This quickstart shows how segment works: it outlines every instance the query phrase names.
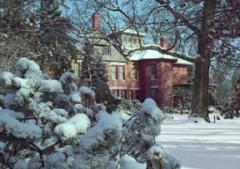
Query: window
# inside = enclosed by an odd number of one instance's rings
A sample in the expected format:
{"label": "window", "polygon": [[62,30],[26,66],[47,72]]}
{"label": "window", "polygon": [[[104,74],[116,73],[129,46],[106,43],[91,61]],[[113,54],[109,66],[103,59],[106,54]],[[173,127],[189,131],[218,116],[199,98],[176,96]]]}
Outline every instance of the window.
{"label": "window", "polygon": [[128,94],[127,90],[124,90],[124,98],[127,99],[128,98]]}
{"label": "window", "polygon": [[133,47],[133,38],[131,36],[129,40],[130,42],[130,47]]}
{"label": "window", "polygon": [[104,46],[103,49],[103,54],[110,55],[111,53],[111,47],[109,46]]}
{"label": "window", "polygon": [[134,45],[137,45],[138,41],[138,39],[134,38],[133,41]]}
{"label": "window", "polygon": [[77,63],[73,63],[72,66],[72,70],[74,74],[75,77],[78,77],[79,75],[79,64]]}
{"label": "window", "polygon": [[116,65],[112,65],[111,68],[111,74],[112,80],[114,80],[118,79],[117,65],[116,67]]}
{"label": "window", "polygon": [[158,88],[156,87],[152,88],[150,88],[150,93],[149,93],[151,98],[155,100],[156,103],[158,103]]}
{"label": "window", "polygon": [[119,95],[119,90],[112,90],[112,93],[113,95],[118,97]]}
{"label": "window", "polygon": [[94,54],[98,55],[102,55],[103,53],[103,47],[99,45],[95,45],[94,48]]}
{"label": "window", "polygon": [[157,66],[158,65],[155,64],[151,65],[151,79],[157,79]]}
{"label": "window", "polygon": [[138,78],[138,69],[135,65],[133,68],[132,74],[132,78],[135,80],[139,79]]}
{"label": "window", "polygon": [[127,43],[128,41],[128,37],[127,36],[123,36],[123,43]]}
{"label": "window", "polygon": [[134,100],[135,98],[140,100],[141,96],[141,94],[140,90],[135,90],[135,96]]}
{"label": "window", "polygon": [[94,54],[99,55],[110,55],[111,53],[111,46],[99,45],[95,45],[94,48]]}
{"label": "window", "polygon": [[128,99],[132,99],[130,100],[134,99],[134,94],[133,90],[129,90],[128,93]]}
{"label": "window", "polygon": [[127,99],[127,90],[121,90],[120,93],[120,97],[126,99]]}
{"label": "window", "polygon": [[112,80],[117,80],[117,79],[121,80],[125,80],[125,66],[112,65],[111,68]]}
{"label": "window", "polygon": [[125,80],[125,66],[121,66],[117,67],[119,68],[119,79],[121,80]]}

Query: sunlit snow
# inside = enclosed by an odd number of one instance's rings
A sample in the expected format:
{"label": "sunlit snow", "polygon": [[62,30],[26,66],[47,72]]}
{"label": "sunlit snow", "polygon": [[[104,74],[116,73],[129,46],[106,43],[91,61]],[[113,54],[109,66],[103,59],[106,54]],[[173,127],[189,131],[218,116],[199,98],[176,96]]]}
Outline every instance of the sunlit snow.
{"label": "sunlit snow", "polygon": [[175,115],[170,119],[165,120],[162,126],[162,130],[161,134],[157,138],[157,142],[163,146],[165,150],[176,157],[180,160],[182,165],[182,169],[239,169],[240,163],[240,119],[228,120],[225,119],[217,120],[216,123],[208,123],[204,122],[196,123],[189,122],[187,119],[187,115]]}

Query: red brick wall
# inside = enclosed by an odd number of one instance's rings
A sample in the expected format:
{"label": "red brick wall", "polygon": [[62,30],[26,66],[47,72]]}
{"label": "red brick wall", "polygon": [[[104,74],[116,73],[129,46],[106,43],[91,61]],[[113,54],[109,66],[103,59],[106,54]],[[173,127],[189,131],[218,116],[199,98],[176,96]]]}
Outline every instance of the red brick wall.
{"label": "red brick wall", "polygon": [[141,61],[135,63],[138,65],[139,77],[139,88],[140,86],[139,97],[136,99],[140,99],[138,100],[143,101],[147,96],[147,91],[146,86],[148,85],[147,74],[145,70],[146,68],[147,62]]}
{"label": "red brick wall", "polygon": [[167,107],[172,106],[172,102],[173,84],[173,63],[168,61],[162,61],[164,62],[160,62],[159,66],[160,78],[159,87],[160,89],[159,98],[160,96],[159,101],[160,101],[159,105],[162,107]]}
{"label": "red brick wall", "polygon": [[[139,64],[140,72],[140,80],[139,78],[140,83],[141,95],[140,100],[144,100],[146,97],[150,97],[152,95],[151,90],[153,90],[153,88],[158,88],[158,92],[157,97],[155,100],[159,105],[159,106],[164,107],[171,106],[172,104],[172,100],[173,80],[173,64],[171,61],[163,60],[157,60],[151,59],[153,60],[147,60],[141,61],[137,64]],[[153,65],[154,64],[158,65],[157,66],[157,79],[152,79],[151,76],[151,65]]]}
{"label": "red brick wall", "polygon": [[173,81],[174,85],[185,84],[188,82],[188,71],[187,66],[183,65],[177,65],[175,64],[173,68]]}
{"label": "red brick wall", "polygon": [[[125,92],[128,99],[132,98],[136,98],[142,101],[147,97],[150,97],[156,90],[152,88],[157,88],[158,91],[155,100],[159,105],[161,107],[170,107],[173,103],[172,99],[173,87],[174,85],[185,84],[188,82],[188,73],[187,66],[183,65],[176,65],[170,60],[148,59],[150,60],[144,60],[138,61],[134,63],[130,62],[126,63],[118,62],[105,62],[108,74],[109,79],[108,84],[112,91],[117,90],[121,97],[121,92]],[[115,79],[117,80],[112,80],[112,69],[111,65],[125,66],[125,79],[123,80]],[[151,65],[156,64],[157,68],[157,78],[152,80],[151,75]],[[133,79],[133,67],[136,66],[138,70],[138,79]]]}
{"label": "red brick wall", "polygon": [[[120,93],[122,89],[123,90],[127,90],[128,94],[129,95],[130,93],[130,91],[135,93],[136,90],[139,90],[139,81],[138,79],[134,79],[133,76],[132,72],[133,68],[133,63],[123,63],[119,62],[119,63],[110,62],[106,62],[106,66],[108,74],[108,78],[109,78],[108,84],[111,90],[121,90],[119,91]],[[112,65],[121,66],[125,66],[125,79],[123,80],[118,79],[114,80],[112,78]],[[127,97],[124,98],[131,98],[131,96],[129,96]],[[133,98],[135,98],[134,96]]]}

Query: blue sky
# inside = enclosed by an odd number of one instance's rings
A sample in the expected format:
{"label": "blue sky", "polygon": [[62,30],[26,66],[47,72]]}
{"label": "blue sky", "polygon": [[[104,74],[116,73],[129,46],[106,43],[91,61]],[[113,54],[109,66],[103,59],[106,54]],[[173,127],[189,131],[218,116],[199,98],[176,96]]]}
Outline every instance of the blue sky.
{"label": "blue sky", "polygon": [[[66,0],[66,4],[68,7],[68,9],[62,8],[65,13],[67,10],[67,15],[73,14],[71,15],[75,16],[74,15],[73,13],[75,9],[74,1],[70,0]],[[91,24],[91,17],[95,10],[93,9],[88,8],[85,12],[85,20],[89,23],[89,27]],[[151,1],[141,1],[143,2],[137,1],[138,3],[138,8],[136,10],[139,16],[140,14],[141,16],[142,11],[145,10],[145,13],[147,9],[143,9],[143,4],[144,6],[146,2],[149,2],[147,5],[151,5],[150,3]],[[124,22],[120,19],[120,14],[118,13],[114,13],[114,15],[116,18],[119,28],[123,27],[125,26]],[[91,1],[84,0],[83,0],[76,1],[80,4],[81,3],[80,9],[81,7],[82,11],[85,7]],[[240,37],[233,42],[231,43],[235,46],[240,48]],[[185,48],[185,50],[189,51],[188,50],[187,48],[191,48],[191,45],[186,43]],[[152,42],[150,38],[149,37],[144,40],[148,43],[150,43]],[[119,5],[127,1],[122,0],[119,0]],[[123,7],[123,9],[127,10],[126,7]],[[129,14],[131,14],[131,11],[129,11]],[[172,18],[168,16],[168,19]],[[77,20],[78,18],[76,17],[75,19]],[[140,30],[143,31],[145,30]],[[91,3],[90,5],[92,5]],[[183,37],[183,34],[182,35]]]}

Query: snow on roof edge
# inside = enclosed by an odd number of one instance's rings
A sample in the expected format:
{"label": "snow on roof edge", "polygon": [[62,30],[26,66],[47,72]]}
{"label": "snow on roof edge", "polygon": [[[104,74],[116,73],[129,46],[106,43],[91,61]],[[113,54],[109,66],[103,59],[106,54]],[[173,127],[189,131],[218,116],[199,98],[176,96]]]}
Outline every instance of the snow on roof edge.
{"label": "snow on roof edge", "polygon": [[193,65],[195,64],[191,62],[174,56],[162,53],[154,49],[148,49],[146,50],[138,50],[134,52],[133,53],[131,57],[130,58],[131,61],[135,61],[151,59],[161,59],[172,60],[176,60],[176,63],[174,64],[181,65]]}
{"label": "snow on roof edge", "polygon": [[152,59],[162,59],[173,60],[177,60],[176,58],[170,55],[164,54],[159,52],[159,51],[151,49],[147,49],[149,50],[143,50],[135,51],[130,58],[130,60],[135,61],[141,60]]}
{"label": "snow on roof edge", "polygon": [[146,34],[141,32],[138,32],[132,29],[128,28],[126,28],[128,29],[125,28],[121,29],[115,32],[113,32],[110,34],[119,33],[131,34],[135,35],[146,36]]}
{"label": "snow on roof edge", "polygon": [[181,65],[189,65],[193,66],[195,64],[191,62],[180,58],[175,57],[177,58],[177,62],[174,64]]}

